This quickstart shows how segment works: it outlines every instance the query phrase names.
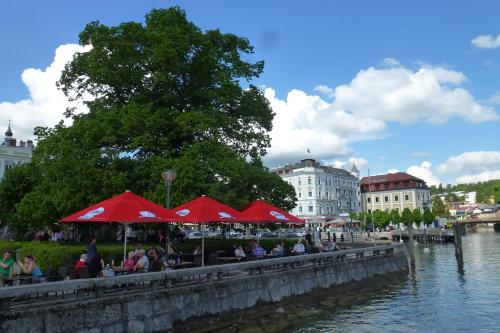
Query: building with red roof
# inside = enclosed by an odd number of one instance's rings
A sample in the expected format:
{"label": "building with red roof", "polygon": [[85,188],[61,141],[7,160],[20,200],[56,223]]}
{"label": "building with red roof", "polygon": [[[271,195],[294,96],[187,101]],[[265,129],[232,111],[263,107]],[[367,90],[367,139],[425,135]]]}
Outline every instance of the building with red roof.
{"label": "building with red roof", "polygon": [[361,198],[363,211],[372,212],[376,210],[382,210],[389,211],[393,209],[397,210],[401,212],[406,208],[412,209],[419,208],[422,212],[427,208],[431,209],[431,199],[430,190],[427,186],[424,180],[403,172],[365,177],[361,179]]}

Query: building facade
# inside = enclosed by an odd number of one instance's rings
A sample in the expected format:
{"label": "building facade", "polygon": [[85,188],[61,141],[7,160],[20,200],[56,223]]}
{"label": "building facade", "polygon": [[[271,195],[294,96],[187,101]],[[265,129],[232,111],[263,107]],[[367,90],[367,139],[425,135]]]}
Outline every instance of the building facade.
{"label": "building facade", "polygon": [[405,208],[413,209],[418,208],[423,212],[426,208],[431,209],[432,207],[430,190],[423,180],[403,172],[366,177],[361,179],[361,198],[363,211],[371,213],[376,210],[389,211],[395,209],[401,213]]}
{"label": "building facade", "polygon": [[294,187],[298,201],[296,206],[291,213],[310,222],[315,221],[319,222],[333,219],[343,213],[347,214],[352,211],[359,212],[361,208],[360,199],[359,176],[359,172],[354,165],[351,172],[341,169],[322,165],[313,159],[305,159],[297,163],[273,169],[272,171],[278,174],[282,179],[290,184]]}
{"label": "building facade", "polygon": [[13,136],[11,128],[10,121],[6,132],[4,142],[0,146],[0,179],[3,179],[7,170],[12,167],[19,164],[27,163],[31,161],[32,153],[34,146],[33,141],[30,140],[24,141],[21,140],[18,145],[16,140]]}

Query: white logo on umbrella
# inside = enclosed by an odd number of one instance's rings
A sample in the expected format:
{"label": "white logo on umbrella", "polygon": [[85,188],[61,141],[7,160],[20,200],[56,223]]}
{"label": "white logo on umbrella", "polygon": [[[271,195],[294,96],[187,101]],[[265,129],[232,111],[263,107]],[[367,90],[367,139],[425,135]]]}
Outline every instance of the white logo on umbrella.
{"label": "white logo on umbrella", "polygon": [[149,211],[139,211],[140,217],[149,218],[153,218],[157,216],[153,213]]}
{"label": "white logo on umbrella", "polygon": [[96,216],[104,212],[106,210],[102,207],[100,207],[98,208],[88,212],[85,214],[79,217],[79,219],[91,219]]}
{"label": "white logo on umbrella", "polygon": [[223,212],[219,212],[218,215],[222,218],[230,218],[232,217],[229,213]]}
{"label": "white logo on umbrella", "polygon": [[270,211],[270,215],[271,215],[277,219],[282,220],[289,220],[286,216],[279,212],[275,211]]}
{"label": "white logo on umbrella", "polygon": [[178,211],[177,210],[176,214],[182,217],[183,217],[189,214],[190,212],[191,211],[187,209],[183,209]]}

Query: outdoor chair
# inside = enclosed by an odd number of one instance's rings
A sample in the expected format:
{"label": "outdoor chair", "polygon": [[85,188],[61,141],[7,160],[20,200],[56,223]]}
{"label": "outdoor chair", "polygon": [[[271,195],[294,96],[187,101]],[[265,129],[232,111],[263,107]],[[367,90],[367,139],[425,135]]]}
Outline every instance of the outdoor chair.
{"label": "outdoor chair", "polygon": [[78,270],[78,274],[80,279],[88,279],[90,277],[89,272],[89,271],[88,267],[80,267]]}
{"label": "outdoor chair", "polygon": [[68,270],[66,266],[61,266],[63,267],[59,267],[58,272],[58,279],[61,280],[65,280],[68,274]]}
{"label": "outdoor chair", "polygon": [[43,274],[47,282],[53,281],[57,281],[58,277],[57,271],[56,273],[51,267],[48,267],[44,269]]}
{"label": "outdoor chair", "polygon": [[210,253],[208,259],[208,263],[206,264],[211,265],[216,265],[220,262],[218,262],[218,257],[217,253]]}
{"label": "outdoor chair", "polygon": [[77,273],[74,267],[73,266],[69,266],[71,267],[68,267],[68,274],[70,279],[73,280],[78,278]]}

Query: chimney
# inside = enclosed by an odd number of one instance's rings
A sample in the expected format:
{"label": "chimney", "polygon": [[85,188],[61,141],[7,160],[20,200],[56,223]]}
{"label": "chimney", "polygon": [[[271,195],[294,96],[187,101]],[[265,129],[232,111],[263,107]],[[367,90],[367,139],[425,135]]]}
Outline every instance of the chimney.
{"label": "chimney", "polygon": [[22,148],[26,147],[26,142],[22,140],[19,142],[19,147],[23,147]]}

